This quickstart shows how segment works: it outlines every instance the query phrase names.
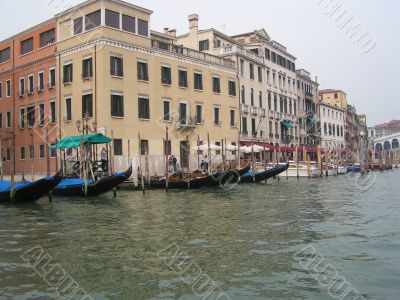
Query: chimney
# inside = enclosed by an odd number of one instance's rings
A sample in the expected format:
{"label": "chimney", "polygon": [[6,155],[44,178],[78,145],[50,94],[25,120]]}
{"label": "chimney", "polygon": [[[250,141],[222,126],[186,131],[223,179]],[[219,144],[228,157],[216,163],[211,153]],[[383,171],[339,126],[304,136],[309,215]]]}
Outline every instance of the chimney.
{"label": "chimney", "polygon": [[176,29],[172,29],[168,31],[168,35],[172,37],[176,38],[177,32],[177,30]]}
{"label": "chimney", "polygon": [[167,28],[164,28],[164,34],[167,35],[168,35],[169,28],[165,27]]}
{"label": "chimney", "polygon": [[198,30],[198,26],[199,16],[196,14],[192,14],[191,16],[190,14],[188,18],[189,22],[189,28],[190,34],[194,33],[197,34]]}

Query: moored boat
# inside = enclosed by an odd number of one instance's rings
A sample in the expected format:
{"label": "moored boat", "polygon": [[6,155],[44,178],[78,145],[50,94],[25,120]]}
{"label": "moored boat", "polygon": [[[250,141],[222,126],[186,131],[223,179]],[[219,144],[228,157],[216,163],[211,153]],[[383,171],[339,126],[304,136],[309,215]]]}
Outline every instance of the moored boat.
{"label": "moored boat", "polygon": [[50,192],[53,188],[59,184],[62,179],[60,172],[53,176],[46,177],[36,181],[32,182],[27,181],[14,183],[14,187],[12,192],[12,185],[10,181],[0,181],[0,202],[10,202],[15,203],[30,202],[34,202],[38,200]]}
{"label": "moored boat", "polygon": [[[132,165],[127,171],[120,173],[116,173],[102,178],[96,181],[88,180],[86,184],[84,180],[80,178],[66,178],[61,181],[53,190],[53,194],[57,196],[84,197],[88,197],[97,196],[105,193],[115,188],[123,182],[127,180],[131,177],[132,173]],[[85,184],[87,188],[85,193]]]}
{"label": "moored boat", "polygon": [[275,166],[277,167],[272,168],[262,171],[258,172],[254,172],[250,171],[245,174],[241,177],[240,183],[253,183],[260,182],[264,180],[267,180],[280,174],[284,172],[288,169],[289,165],[289,163],[285,163],[287,164],[281,165],[282,164]]}

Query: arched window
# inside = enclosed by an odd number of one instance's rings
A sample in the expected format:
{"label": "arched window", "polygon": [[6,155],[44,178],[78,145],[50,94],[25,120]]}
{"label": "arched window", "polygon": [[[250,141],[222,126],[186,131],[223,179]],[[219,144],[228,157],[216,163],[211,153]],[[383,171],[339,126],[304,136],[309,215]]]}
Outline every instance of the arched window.
{"label": "arched window", "polygon": [[290,98],[289,103],[289,114],[292,114],[292,101]]}
{"label": "arched window", "polygon": [[293,102],[294,111],[294,115],[297,115],[297,108],[296,101]]}
{"label": "arched window", "polygon": [[283,113],[284,111],[284,102],[282,97],[280,97],[280,112]]}
{"label": "arched window", "polygon": [[325,121],[324,126],[324,134],[327,135],[328,134],[327,131],[327,124]]}
{"label": "arched window", "polygon": [[259,93],[259,107],[262,108],[263,106],[263,99],[262,95],[263,97],[261,90]]}
{"label": "arched window", "polygon": [[241,91],[241,103],[244,104],[245,104],[245,88],[246,87],[242,86]]}
{"label": "arched window", "polygon": [[286,96],[284,99],[284,113],[288,113],[288,102]]}
{"label": "arched window", "polygon": [[382,144],[381,143],[377,143],[375,147],[375,149],[378,153],[379,152],[383,150]]}
{"label": "arched window", "polygon": [[268,109],[271,110],[272,110],[272,104],[271,93],[268,93]]}
{"label": "arched window", "polygon": [[254,89],[251,89],[251,106],[254,106]]}
{"label": "arched window", "polygon": [[384,144],[384,150],[390,150],[391,148],[391,143],[389,141],[385,141]]}
{"label": "arched window", "polygon": [[274,111],[277,111],[277,107],[278,109],[277,104],[277,96],[278,95],[274,94]]}
{"label": "arched window", "polygon": [[392,144],[392,149],[398,149],[399,147],[399,143],[398,139],[393,139]]}

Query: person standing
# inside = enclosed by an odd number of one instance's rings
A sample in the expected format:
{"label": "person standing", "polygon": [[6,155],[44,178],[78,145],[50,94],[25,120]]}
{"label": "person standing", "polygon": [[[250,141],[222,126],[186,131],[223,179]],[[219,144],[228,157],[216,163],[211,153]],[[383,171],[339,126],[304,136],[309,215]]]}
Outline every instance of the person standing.
{"label": "person standing", "polygon": [[107,152],[105,148],[103,146],[103,148],[101,152],[101,164],[103,172],[107,172],[108,170],[108,166],[107,168],[108,163],[107,156]]}

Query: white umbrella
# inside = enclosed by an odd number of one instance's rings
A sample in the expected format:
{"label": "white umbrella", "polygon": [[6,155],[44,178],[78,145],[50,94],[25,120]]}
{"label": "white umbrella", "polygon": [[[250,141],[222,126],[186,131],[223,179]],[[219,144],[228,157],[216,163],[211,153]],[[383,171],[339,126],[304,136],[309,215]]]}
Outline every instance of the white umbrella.
{"label": "white umbrella", "polygon": [[[204,145],[195,146],[194,145],[193,150],[198,151],[207,151],[208,149],[208,144],[202,144]],[[210,144],[210,150],[215,151],[219,151],[223,148],[222,147],[214,144]]]}
{"label": "white umbrella", "polygon": [[231,151],[237,151],[238,149],[238,147],[234,145],[227,145],[226,148],[226,150]]}

